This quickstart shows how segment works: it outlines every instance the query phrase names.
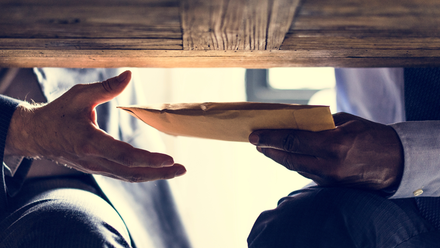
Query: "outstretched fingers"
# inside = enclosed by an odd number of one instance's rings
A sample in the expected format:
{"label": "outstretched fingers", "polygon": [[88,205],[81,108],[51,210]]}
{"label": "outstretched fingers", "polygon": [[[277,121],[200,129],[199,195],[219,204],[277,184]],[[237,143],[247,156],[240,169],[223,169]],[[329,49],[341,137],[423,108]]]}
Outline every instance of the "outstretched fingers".
{"label": "outstretched fingers", "polygon": [[166,154],[150,152],[142,149],[136,148],[129,144],[118,140],[98,129],[96,133],[92,135],[83,150],[84,156],[90,156],[104,158],[108,160],[122,165],[128,167],[150,167],[155,168],[172,166],[174,162],[173,158]]}
{"label": "outstretched fingers", "polygon": [[97,174],[99,174],[128,182],[142,182],[158,180],[171,179],[185,174],[186,172],[185,167],[179,164],[174,164],[173,166],[160,168],[136,167],[127,168],[116,163],[108,162],[105,166],[101,167],[107,169]]}
{"label": "outstretched fingers", "polygon": [[89,158],[86,160],[68,160],[66,164],[68,166],[70,166],[85,173],[102,175],[116,179],[125,181],[130,182],[142,182],[166,179],[170,179],[179,176],[184,175],[186,171],[185,167],[180,164],[175,164],[171,166],[167,167],[156,168],[146,167],[128,167],[124,165],[102,158],[97,157],[95,158]]}
{"label": "outstretched fingers", "polygon": [[339,126],[350,121],[357,120],[361,120],[362,118],[347,113],[341,112],[339,113],[337,113],[333,114],[333,116],[334,122],[336,126]]}
{"label": "outstretched fingers", "polygon": [[270,148],[284,151],[290,153],[295,153],[313,156],[321,156],[324,154],[328,154],[328,150],[325,144],[328,138],[327,131],[320,132],[318,133],[309,131],[295,130],[289,130],[258,130],[253,132],[249,137],[250,142],[258,147],[265,148]]}
{"label": "outstretched fingers", "polygon": [[257,149],[266,156],[290,170],[305,174],[318,176],[325,174],[328,168],[329,164],[324,160],[318,157],[308,155],[291,153],[276,149],[258,147]]}

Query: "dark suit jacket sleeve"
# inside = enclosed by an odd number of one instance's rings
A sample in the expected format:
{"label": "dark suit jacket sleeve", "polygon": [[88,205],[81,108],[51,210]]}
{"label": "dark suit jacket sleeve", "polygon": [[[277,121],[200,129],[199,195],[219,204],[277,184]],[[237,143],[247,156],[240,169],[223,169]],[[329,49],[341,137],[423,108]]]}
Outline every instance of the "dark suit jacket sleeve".
{"label": "dark suit jacket sleeve", "polygon": [[0,95],[0,155],[2,163],[0,172],[1,176],[0,191],[0,204],[5,207],[6,201],[6,193],[11,196],[17,193],[21,186],[26,176],[31,164],[32,160],[28,159],[23,160],[13,178],[9,177],[5,177],[4,170],[5,170],[3,161],[4,157],[4,151],[5,147],[6,137],[12,116],[14,112],[20,101],[6,96]]}
{"label": "dark suit jacket sleeve", "polygon": [[3,160],[4,151],[5,147],[6,137],[11,119],[14,112],[19,103],[19,101],[2,95],[0,95],[0,110],[1,108],[0,117],[0,151],[2,162]]}

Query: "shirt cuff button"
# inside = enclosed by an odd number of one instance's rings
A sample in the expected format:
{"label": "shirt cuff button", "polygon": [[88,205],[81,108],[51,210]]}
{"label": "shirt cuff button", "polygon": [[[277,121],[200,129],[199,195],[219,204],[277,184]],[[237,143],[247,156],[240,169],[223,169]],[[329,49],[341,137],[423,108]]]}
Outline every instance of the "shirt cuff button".
{"label": "shirt cuff button", "polygon": [[417,197],[418,196],[422,195],[423,194],[423,190],[421,189],[419,189],[415,191],[414,190],[413,195]]}

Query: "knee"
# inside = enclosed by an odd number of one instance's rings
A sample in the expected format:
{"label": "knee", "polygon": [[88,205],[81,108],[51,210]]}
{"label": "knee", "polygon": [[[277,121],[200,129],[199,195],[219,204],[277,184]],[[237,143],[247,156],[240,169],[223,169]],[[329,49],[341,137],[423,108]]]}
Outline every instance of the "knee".
{"label": "knee", "polygon": [[[248,243],[250,247],[328,247],[324,244],[329,244],[333,240],[337,239],[339,247],[350,247],[349,243],[352,238],[350,230],[355,222],[357,222],[356,217],[368,215],[368,209],[359,202],[359,196],[366,194],[369,202],[375,204],[380,204],[381,199],[375,199],[376,196],[361,191],[341,188],[309,188],[298,191],[298,193],[289,197],[284,198],[276,209],[263,212],[256,221],[248,238]],[[375,209],[370,203],[367,208]]]}
{"label": "knee", "polygon": [[19,243],[17,247],[129,247],[128,242],[129,242],[128,235],[124,235],[125,227],[117,212],[107,203],[99,197],[88,192],[78,190],[72,193],[70,188],[69,199],[62,197],[57,197],[58,194],[67,192],[56,192],[54,197],[47,197],[43,200],[40,200],[29,205],[18,221],[9,227],[9,240],[14,240]]}

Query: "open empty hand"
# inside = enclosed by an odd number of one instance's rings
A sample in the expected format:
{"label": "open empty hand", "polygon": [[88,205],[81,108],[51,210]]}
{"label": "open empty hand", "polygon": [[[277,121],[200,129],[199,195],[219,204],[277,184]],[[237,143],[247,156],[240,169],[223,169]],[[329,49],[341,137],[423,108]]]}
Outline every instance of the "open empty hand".
{"label": "open empty hand", "polygon": [[121,93],[131,80],[131,72],[127,71],[118,76],[98,83],[76,85],[56,100],[45,105],[33,106],[24,104],[18,107],[13,116],[7,136],[5,154],[33,157],[44,157],[86,173],[103,175],[131,182],[149,181],[159,179],[167,179],[184,174],[186,170],[181,164],[175,164],[171,156],[135,148],[127,143],[119,141],[110,136],[100,129],[97,125],[95,107],[99,104],[109,101]]}

